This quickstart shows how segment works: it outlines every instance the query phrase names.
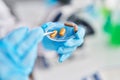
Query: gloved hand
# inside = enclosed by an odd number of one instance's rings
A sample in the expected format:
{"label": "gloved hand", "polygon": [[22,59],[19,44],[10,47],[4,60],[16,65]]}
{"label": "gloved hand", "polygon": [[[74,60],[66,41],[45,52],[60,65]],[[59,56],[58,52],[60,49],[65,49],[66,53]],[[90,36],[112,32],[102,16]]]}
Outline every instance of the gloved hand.
{"label": "gloved hand", "polygon": [[5,37],[1,39],[0,40],[0,80],[28,80],[28,77],[32,70],[37,54],[37,45],[43,38],[44,31],[43,31],[41,27],[32,29],[33,30],[29,30],[27,27],[24,27],[17,29],[13,31]]}
{"label": "gloved hand", "polygon": [[[76,37],[72,38],[71,38],[66,41],[60,42],[54,41],[50,39],[46,36],[43,38],[42,43],[45,48],[50,50],[54,50],[58,53],[59,57],[59,60],[57,61],[62,62],[65,60],[70,57],[73,52],[74,51],[75,51],[77,47],[81,45],[84,41],[85,31],[85,29],[79,26],[78,31],[78,32],[73,35]],[[45,31],[48,29],[53,26],[56,27],[64,26],[64,24],[60,23],[55,23],[49,22],[43,25],[42,26],[42,27],[44,30]],[[73,31],[69,31],[69,34],[73,33],[71,32]]]}

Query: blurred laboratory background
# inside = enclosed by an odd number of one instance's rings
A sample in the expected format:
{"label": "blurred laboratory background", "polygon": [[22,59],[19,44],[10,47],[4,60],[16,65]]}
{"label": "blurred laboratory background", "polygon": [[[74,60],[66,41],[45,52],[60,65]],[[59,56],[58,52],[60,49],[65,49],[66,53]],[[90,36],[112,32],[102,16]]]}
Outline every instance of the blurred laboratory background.
{"label": "blurred laboratory background", "polygon": [[120,4],[119,6],[120,0],[0,0],[0,38],[4,37],[7,33],[16,28],[23,26],[27,26],[31,28],[40,26],[45,23],[50,21],[55,22],[62,22],[71,21],[79,25],[83,25],[85,27],[86,31],[85,42],[80,46],[78,48],[69,59],[62,63],[57,62],[58,57],[54,51],[49,51],[44,49],[41,44],[39,44],[38,49],[38,56],[35,63],[34,68],[30,76],[30,80],[120,80]]}

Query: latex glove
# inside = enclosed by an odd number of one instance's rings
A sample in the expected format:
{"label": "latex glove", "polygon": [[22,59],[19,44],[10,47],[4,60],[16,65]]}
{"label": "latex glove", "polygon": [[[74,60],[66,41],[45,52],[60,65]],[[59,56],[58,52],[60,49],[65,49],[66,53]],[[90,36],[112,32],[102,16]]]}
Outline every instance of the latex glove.
{"label": "latex glove", "polygon": [[28,80],[28,77],[32,70],[37,54],[37,44],[43,39],[43,35],[44,33],[42,29],[42,28],[38,27],[40,28],[35,28],[31,30],[30,31],[27,27],[23,27],[18,29],[17,29],[13,31],[5,37],[2,39],[0,39],[0,80]]}
{"label": "latex glove", "polygon": [[[47,49],[51,50],[55,50],[58,54],[59,56],[59,60],[57,61],[62,62],[71,56],[71,54],[75,51],[77,47],[81,45],[84,41],[85,31],[85,29],[79,26],[78,31],[79,32],[75,33],[75,37],[67,40],[68,41],[62,42],[60,42],[54,41],[48,38],[47,36],[45,37],[44,38],[42,41],[43,46]],[[55,23],[49,22],[47,23],[43,25],[42,24],[42,29],[43,27],[44,31],[49,28],[53,26],[57,27],[64,26],[64,24],[60,23]],[[73,33],[71,32],[73,31],[69,31],[70,33],[69,34]]]}

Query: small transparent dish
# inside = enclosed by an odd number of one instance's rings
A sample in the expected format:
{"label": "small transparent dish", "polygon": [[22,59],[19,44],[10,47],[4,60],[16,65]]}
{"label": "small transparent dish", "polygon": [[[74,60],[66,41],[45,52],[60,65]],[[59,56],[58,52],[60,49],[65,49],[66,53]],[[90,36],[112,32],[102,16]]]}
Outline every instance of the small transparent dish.
{"label": "small transparent dish", "polygon": [[[55,38],[51,38],[50,35],[47,35],[48,38],[53,41],[62,42],[69,40],[67,39],[75,38],[75,34],[74,36],[75,33],[73,27],[63,26],[65,25],[61,26],[50,26],[47,28],[46,28],[45,32],[48,33],[46,32],[51,32],[55,30],[59,31],[58,32],[56,37]],[[61,28],[65,28],[66,30],[66,32],[64,36],[60,36],[59,33],[59,32]]]}

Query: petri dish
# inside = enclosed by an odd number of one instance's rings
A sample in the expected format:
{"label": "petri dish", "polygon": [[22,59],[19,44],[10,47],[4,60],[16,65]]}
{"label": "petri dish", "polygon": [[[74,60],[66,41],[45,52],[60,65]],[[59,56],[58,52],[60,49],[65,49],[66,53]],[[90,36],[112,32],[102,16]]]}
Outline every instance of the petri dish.
{"label": "petri dish", "polygon": [[[53,25],[55,26],[50,26],[47,28],[46,28],[45,32],[51,32],[55,30],[59,31],[58,32],[57,36],[55,38],[51,38],[50,35],[47,35],[47,36],[50,40],[59,42],[66,41],[71,38],[75,38],[75,33],[73,27],[66,26],[62,25],[61,26]],[[64,36],[60,36],[59,33],[61,28],[65,28],[66,30],[66,32]]]}

